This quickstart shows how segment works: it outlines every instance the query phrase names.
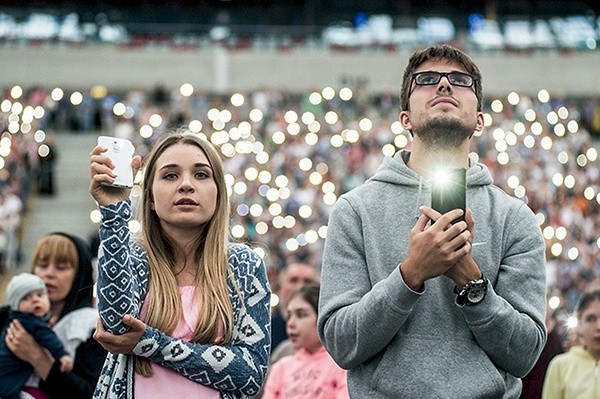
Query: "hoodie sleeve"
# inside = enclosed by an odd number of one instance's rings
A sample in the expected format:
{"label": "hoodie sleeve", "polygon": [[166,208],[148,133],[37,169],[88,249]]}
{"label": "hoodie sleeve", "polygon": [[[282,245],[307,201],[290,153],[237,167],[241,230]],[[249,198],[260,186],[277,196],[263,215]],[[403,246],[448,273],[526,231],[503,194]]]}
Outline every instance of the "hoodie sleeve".
{"label": "hoodie sleeve", "polygon": [[318,332],[326,348],[334,359],[342,368],[349,369],[357,366],[375,355],[388,345],[408,317],[421,294],[410,290],[403,281],[398,267],[394,268],[387,278],[380,281],[372,286],[366,261],[364,237],[361,229],[362,221],[346,198],[341,197],[332,210],[329,221],[328,232],[324,248],[319,307]]}
{"label": "hoodie sleeve", "polygon": [[[468,324],[478,343],[496,365],[514,376],[523,377],[531,370],[538,358],[545,344],[547,337],[545,325],[545,244],[534,213],[523,203],[519,208],[514,210],[506,221],[502,237],[503,255],[496,281],[491,282],[486,299],[476,306],[463,306],[462,310]],[[480,265],[483,271],[486,265]]]}

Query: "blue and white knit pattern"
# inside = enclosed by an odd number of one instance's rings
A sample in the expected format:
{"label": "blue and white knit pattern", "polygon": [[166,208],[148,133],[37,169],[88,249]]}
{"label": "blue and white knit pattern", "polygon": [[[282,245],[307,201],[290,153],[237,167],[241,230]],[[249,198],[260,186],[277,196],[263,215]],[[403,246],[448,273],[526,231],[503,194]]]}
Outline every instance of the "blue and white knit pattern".
{"label": "blue and white knit pattern", "polygon": [[[270,350],[270,290],[263,261],[256,253],[247,246],[236,244],[229,248],[229,264],[238,289],[229,281],[228,286],[234,310],[234,328],[231,342],[221,345],[191,343],[171,337],[152,327],[148,327],[133,351],[135,355],[146,357],[153,362],[172,369],[198,383],[220,390],[223,399],[241,398],[256,394],[263,382],[267,369]],[[128,222],[131,216],[131,202],[128,200],[100,208],[103,217],[100,227],[101,244],[98,263],[98,304],[100,316],[107,330],[116,334],[123,334],[129,329],[122,321],[123,315],[128,314],[138,317],[148,289],[148,260],[144,249],[139,243],[130,240]],[[133,399],[133,355],[108,354],[94,394],[94,399]]]}

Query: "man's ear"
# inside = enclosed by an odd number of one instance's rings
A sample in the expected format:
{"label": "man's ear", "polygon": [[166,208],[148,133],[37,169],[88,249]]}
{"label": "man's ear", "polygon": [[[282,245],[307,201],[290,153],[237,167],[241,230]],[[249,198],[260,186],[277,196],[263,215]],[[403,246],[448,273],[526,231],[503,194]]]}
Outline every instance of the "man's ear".
{"label": "man's ear", "polygon": [[483,112],[478,112],[477,115],[477,121],[476,128],[475,130],[480,132],[481,131],[483,130],[484,126],[484,116]]}
{"label": "man's ear", "polygon": [[399,115],[399,120],[401,124],[405,130],[409,131],[410,132],[412,138],[412,125],[410,121],[410,111],[401,111]]}

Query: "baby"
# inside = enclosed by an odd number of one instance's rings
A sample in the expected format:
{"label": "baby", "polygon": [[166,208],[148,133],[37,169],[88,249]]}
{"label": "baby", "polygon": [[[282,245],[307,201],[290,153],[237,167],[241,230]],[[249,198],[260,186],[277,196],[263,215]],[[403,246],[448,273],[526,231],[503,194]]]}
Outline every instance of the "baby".
{"label": "baby", "polygon": [[[50,352],[55,359],[59,359],[61,372],[71,372],[73,365],[72,360],[60,341],[48,324],[50,306],[50,302],[46,286],[42,280],[34,274],[22,273],[13,277],[8,284],[6,292],[6,299],[11,309],[9,321],[17,319],[34,338],[39,343]],[[19,398],[21,390],[34,371],[33,367],[29,363],[22,360],[12,353],[6,344],[15,338],[6,335],[10,321],[0,334],[0,397],[4,399],[11,398]]]}

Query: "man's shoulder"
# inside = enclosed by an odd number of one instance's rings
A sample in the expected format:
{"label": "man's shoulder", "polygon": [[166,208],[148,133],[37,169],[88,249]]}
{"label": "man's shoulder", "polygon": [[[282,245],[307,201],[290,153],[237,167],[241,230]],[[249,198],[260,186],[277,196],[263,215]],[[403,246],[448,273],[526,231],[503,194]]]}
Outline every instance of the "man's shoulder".
{"label": "man's shoulder", "polygon": [[494,206],[503,206],[507,209],[512,212],[516,212],[520,209],[529,209],[526,203],[521,199],[511,195],[505,191],[501,187],[491,184],[486,186],[494,203]]}

